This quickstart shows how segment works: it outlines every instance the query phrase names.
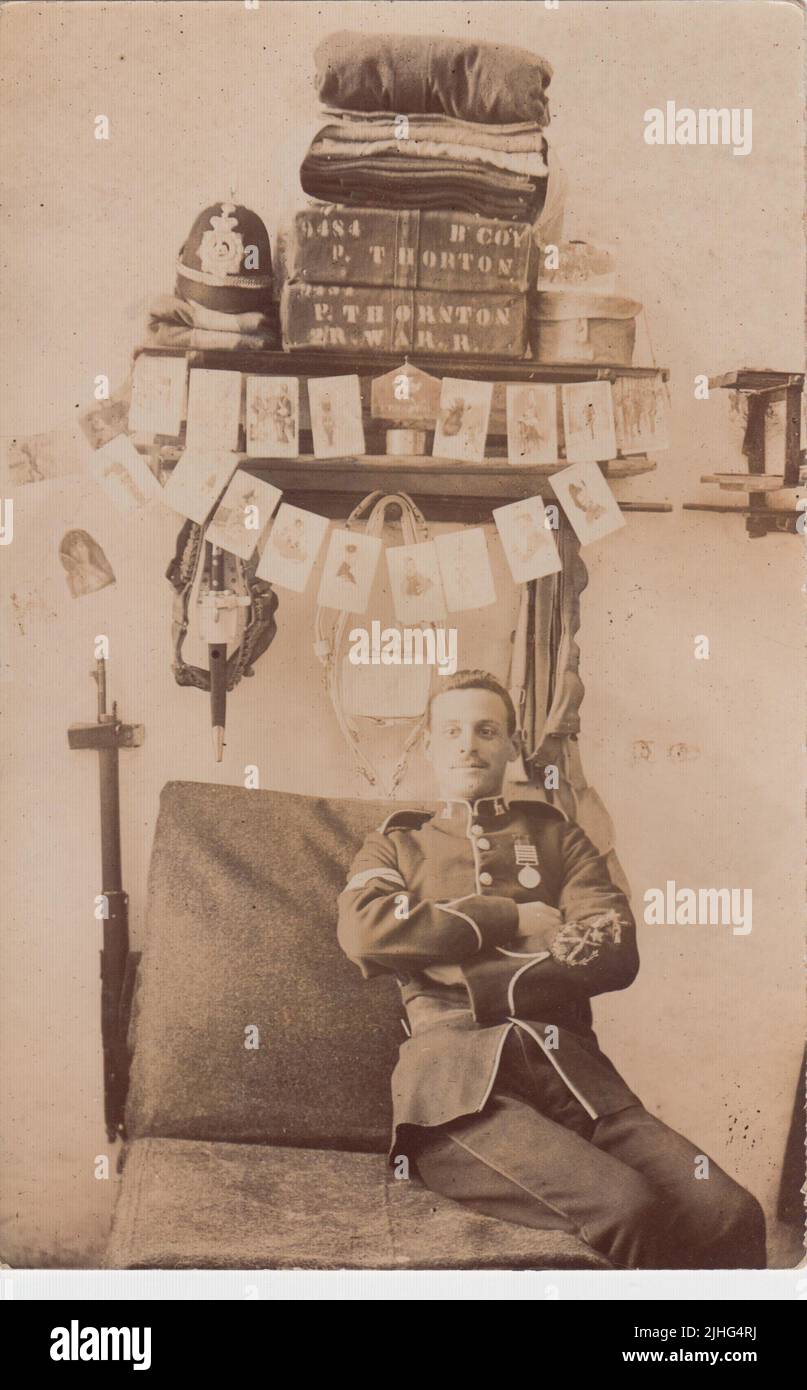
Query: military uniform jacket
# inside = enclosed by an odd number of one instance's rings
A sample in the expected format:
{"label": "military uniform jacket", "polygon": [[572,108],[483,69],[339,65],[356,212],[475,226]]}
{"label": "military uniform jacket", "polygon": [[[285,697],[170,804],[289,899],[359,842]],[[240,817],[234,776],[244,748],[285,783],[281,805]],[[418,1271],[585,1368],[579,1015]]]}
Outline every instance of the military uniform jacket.
{"label": "military uniform jacket", "polygon": [[[592,1029],[591,996],[629,986],[638,971],[635,924],[627,898],[612,884],[603,858],[579,826],[544,802],[511,802],[502,796],[440,802],[434,812],[397,811],[364,840],[339,899],[338,941],[366,978],[386,972],[397,976],[411,1033],[402,1046],[392,1080],[393,1130],[391,1154],[405,1151],[407,1126],[434,1126],[482,1109],[492,1091],[505,1038],[515,1023],[529,1031],[576,1098],[593,1118],[640,1102],[600,1049]],[[540,901],[557,910],[558,932],[550,943],[518,937],[518,904]]]}

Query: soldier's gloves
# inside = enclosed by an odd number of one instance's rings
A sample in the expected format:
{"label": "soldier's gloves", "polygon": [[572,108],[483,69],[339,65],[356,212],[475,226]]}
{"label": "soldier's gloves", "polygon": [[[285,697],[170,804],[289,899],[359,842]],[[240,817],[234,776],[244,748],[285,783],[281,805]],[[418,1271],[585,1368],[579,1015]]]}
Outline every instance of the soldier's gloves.
{"label": "soldier's gloves", "polygon": [[557,961],[571,967],[585,965],[597,957],[601,946],[620,944],[621,938],[622,921],[616,911],[610,910],[589,919],[585,923],[570,922],[563,925],[548,944],[552,955]]}
{"label": "soldier's gloves", "polygon": [[549,949],[562,924],[562,915],[558,910],[541,901],[517,905],[518,919],[518,930],[512,942],[516,945],[525,938],[530,938],[531,949],[537,950],[543,948]]}

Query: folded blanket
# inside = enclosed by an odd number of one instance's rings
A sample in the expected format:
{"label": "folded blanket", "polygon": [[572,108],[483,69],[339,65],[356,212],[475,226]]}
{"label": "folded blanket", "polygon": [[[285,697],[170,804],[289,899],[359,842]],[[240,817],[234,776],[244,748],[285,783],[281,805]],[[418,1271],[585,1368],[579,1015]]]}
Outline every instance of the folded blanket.
{"label": "folded blanket", "polygon": [[547,177],[534,178],[466,161],[425,157],[415,160],[399,154],[378,155],[370,159],[315,155],[310,149],[301,166],[300,179],[304,192],[324,201],[356,206],[402,209],[443,209],[470,212],[497,219],[533,222],[542,210],[546,194]]}
{"label": "folded blanket", "polygon": [[398,113],[441,113],[468,121],[505,123],[531,121],[545,127],[550,119],[545,91],[554,71],[546,60],[527,51],[509,46],[462,39],[412,35],[382,35],[340,30],[321,41],[315,49],[316,87],[321,102],[360,112],[392,111]]}
{"label": "folded blanket", "polygon": [[155,299],[149,309],[149,317],[146,327],[146,341],[149,346],[178,347],[193,349],[265,350],[280,348],[279,318],[276,309],[270,314],[251,313],[236,315],[221,314],[205,308],[199,304],[168,295],[162,295]]}
{"label": "folded blanket", "polygon": [[472,168],[482,165],[532,177],[546,177],[547,169],[542,150],[538,149],[525,152],[500,151],[495,148],[438,140],[380,138],[366,141],[344,140],[339,134],[328,135],[335,127],[327,127],[315,137],[310,148],[310,154],[320,157],[345,158],[372,158],[387,154],[397,154],[410,159],[439,158],[467,164]]}
{"label": "folded blanket", "polygon": [[[412,114],[407,116],[407,139],[411,141],[446,141],[456,145],[467,144],[477,148],[489,148],[501,151],[528,153],[535,150],[542,151],[546,142],[541,126],[534,122],[502,124],[468,122],[440,114]],[[360,113],[333,110],[325,112],[334,119],[321,131],[320,135],[358,142],[389,138],[400,139],[399,116],[390,112]]]}

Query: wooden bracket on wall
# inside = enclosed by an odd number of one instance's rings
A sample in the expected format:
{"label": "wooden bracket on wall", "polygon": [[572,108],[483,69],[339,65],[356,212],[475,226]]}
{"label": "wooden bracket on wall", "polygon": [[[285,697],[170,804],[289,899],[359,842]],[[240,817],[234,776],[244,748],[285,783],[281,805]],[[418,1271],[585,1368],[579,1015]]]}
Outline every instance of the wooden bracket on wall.
{"label": "wooden bracket on wall", "polygon": [[[745,516],[748,536],[754,539],[775,532],[797,534],[805,513],[794,509],[775,509],[767,506],[767,494],[799,487],[801,470],[800,432],[801,420],[801,401],[804,384],[804,374],[742,368],[710,378],[708,387],[740,392],[749,398],[743,452],[748,461],[748,473],[714,473],[702,476],[701,482],[716,484],[724,491],[742,492],[748,496],[748,505],[737,507],[717,504],[685,503],[684,510],[730,513],[735,512]],[[784,474],[766,474],[765,418],[769,403],[785,401],[785,451]]]}

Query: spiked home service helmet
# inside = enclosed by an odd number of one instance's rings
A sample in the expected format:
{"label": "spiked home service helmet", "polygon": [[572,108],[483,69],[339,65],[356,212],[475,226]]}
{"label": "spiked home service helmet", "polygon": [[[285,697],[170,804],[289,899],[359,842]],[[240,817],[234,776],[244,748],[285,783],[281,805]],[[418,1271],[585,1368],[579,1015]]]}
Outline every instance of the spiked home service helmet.
{"label": "spiked home service helmet", "polygon": [[176,290],[179,296],[219,312],[237,314],[268,311],[272,303],[273,278],[269,237],[262,219],[246,207],[223,201],[206,208],[197,218],[178,256]]}

